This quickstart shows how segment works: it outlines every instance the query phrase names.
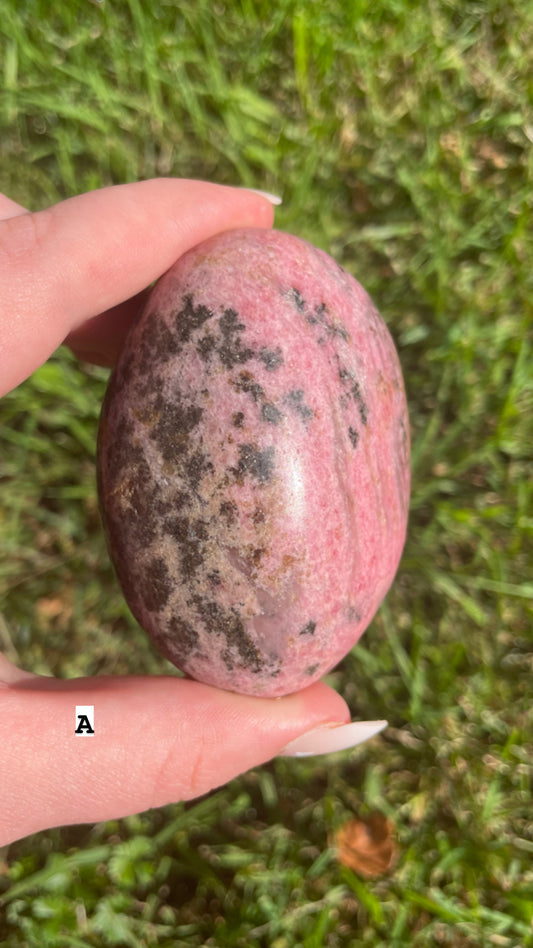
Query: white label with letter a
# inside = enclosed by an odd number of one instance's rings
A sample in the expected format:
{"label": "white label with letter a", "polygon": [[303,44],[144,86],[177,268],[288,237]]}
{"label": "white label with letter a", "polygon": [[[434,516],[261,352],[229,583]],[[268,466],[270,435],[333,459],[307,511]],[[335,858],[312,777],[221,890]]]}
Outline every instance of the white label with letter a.
{"label": "white label with letter a", "polygon": [[91,706],[76,706],[76,715],[75,734],[85,736],[94,736],[94,706],[90,705]]}

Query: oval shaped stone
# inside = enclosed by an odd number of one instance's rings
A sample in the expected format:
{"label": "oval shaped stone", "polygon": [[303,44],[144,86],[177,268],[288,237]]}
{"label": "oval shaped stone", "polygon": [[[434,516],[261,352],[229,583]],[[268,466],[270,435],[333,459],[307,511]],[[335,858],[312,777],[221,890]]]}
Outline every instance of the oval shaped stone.
{"label": "oval shaped stone", "polygon": [[102,411],[98,451],[98,477],[101,508],[110,553],[130,609],[159,649],[189,676],[218,687],[252,695],[277,696],[306,687],[333,668],[363,633],[393,580],[404,544],[409,502],[409,428],[404,388],[397,354],[386,326],[363,287],[329,256],[301,239],[275,230],[240,229],[218,235],[185,254],[156,284],[111,376]]}

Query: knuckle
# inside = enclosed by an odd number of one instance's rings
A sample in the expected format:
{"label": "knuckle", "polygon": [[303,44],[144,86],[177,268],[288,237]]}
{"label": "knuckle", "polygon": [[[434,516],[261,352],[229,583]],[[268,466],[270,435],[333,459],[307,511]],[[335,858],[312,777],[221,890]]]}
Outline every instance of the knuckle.
{"label": "knuckle", "polygon": [[189,800],[204,794],[219,784],[220,779],[215,761],[219,759],[219,744],[200,736],[193,744],[186,740],[184,747],[183,736],[178,734],[171,742],[157,768],[152,784],[152,806],[159,806],[170,799]]}
{"label": "knuckle", "polygon": [[0,261],[6,266],[25,266],[35,258],[42,250],[46,242],[52,219],[51,211],[42,211],[34,214],[30,212],[2,221],[0,225]]}

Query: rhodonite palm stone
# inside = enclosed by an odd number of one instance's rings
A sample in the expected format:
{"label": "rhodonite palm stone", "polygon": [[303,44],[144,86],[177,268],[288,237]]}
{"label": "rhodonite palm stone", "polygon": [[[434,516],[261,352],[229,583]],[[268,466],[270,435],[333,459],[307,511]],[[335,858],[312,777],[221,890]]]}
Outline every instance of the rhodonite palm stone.
{"label": "rhodonite palm stone", "polygon": [[406,400],[398,357],[388,329],[362,286],[329,256],[301,239],[275,230],[241,229],[220,234],[186,253],[156,284],[111,376],[102,411],[98,457],[99,496],[108,545],[124,594],[135,617],[164,655],[191,677],[227,690],[272,697],[299,690],[329,672],[352,647],[371,620],[395,576],[405,538],[409,497],[409,432]]}

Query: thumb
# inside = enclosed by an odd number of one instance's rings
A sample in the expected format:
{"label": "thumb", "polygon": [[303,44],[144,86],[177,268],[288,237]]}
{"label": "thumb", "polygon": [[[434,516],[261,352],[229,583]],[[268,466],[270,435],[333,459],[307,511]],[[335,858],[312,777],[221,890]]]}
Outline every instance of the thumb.
{"label": "thumb", "polygon": [[[230,693],[191,680],[169,677],[117,677],[65,680],[27,676],[1,688],[0,696],[0,845],[51,826],[107,820],[201,795],[277,755],[298,736],[327,723],[343,723],[350,718],[343,698],[320,682],[303,691],[281,699],[256,698]],[[94,707],[94,733],[76,734],[76,706]]]}
{"label": "thumb", "polygon": [[112,308],[138,294],[172,265],[186,250],[215,233],[241,226],[271,226],[273,213],[272,205],[263,197],[248,190],[217,185],[202,181],[162,178],[104,188],[70,198],[45,210],[31,214],[0,194],[0,285],[2,289],[0,308],[0,327],[3,361],[1,387],[3,393],[23,380],[57,348],[73,330],[77,329],[87,320]]}

